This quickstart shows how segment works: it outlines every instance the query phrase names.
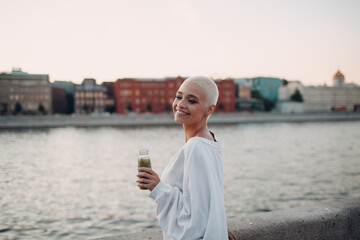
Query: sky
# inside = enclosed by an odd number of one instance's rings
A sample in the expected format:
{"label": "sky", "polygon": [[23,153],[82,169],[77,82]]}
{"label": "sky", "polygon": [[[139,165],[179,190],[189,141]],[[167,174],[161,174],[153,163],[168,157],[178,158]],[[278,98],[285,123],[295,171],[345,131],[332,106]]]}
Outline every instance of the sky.
{"label": "sky", "polygon": [[125,77],[148,78],[158,78],[179,76],[206,75],[216,78],[272,77],[301,81],[305,85],[331,85],[333,76],[339,69],[345,76],[346,82],[360,84],[360,0],[354,0],[60,0],[0,0],[0,72],[10,72],[13,67],[19,67],[27,73],[50,74],[50,81],[61,80],[81,83],[84,78],[95,78],[99,83]]}

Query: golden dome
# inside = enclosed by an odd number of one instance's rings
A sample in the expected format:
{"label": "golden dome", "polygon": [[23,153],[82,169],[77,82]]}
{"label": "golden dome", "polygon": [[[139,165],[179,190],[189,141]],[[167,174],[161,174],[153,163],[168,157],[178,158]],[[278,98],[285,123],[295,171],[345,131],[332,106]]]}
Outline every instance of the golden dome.
{"label": "golden dome", "polygon": [[333,75],[333,79],[338,78],[344,78],[344,75],[338,70],[334,76]]}

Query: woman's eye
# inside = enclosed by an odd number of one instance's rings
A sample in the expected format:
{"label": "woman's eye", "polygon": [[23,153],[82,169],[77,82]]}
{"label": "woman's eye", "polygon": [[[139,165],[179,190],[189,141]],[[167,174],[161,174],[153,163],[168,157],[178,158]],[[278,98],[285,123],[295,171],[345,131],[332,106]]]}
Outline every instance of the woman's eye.
{"label": "woman's eye", "polygon": [[195,100],[189,99],[188,102],[192,104],[194,104],[198,102]]}
{"label": "woman's eye", "polygon": [[176,96],[176,99],[182,99],[182,97],[180,96]]}

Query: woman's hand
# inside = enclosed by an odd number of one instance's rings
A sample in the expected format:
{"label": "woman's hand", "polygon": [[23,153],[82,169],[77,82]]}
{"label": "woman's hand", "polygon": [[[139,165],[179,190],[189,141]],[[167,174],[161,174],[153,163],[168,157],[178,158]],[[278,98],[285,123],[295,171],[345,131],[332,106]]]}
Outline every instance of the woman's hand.
{"label": "woman's hand", "polygon": [[234,233],[232,233],[229,229],[228,227],[227,231],[228,229],[228,239],[231,240],[236,240],[237,239]]}
{"label": "woman's hand", "polygon": [[140,187],[145,188],[151,191],[155,188],[156,185],[160,182],[160,178],[158,176],[151,168],[142,167],[138,169],[140,171],[137,176],[139,179],[135,182],[137,182],[137,186]]}

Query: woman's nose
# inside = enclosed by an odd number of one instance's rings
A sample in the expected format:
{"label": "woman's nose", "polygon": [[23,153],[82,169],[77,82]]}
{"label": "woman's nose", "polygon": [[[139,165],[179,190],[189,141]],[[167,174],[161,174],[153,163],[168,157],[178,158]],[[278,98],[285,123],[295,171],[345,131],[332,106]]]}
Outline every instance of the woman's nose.
{"label": "woman's nose", "polygon": [[178,103],[176,104],[180,107],[185,107],[184,99],[179,99]]}

